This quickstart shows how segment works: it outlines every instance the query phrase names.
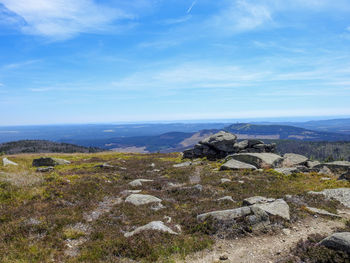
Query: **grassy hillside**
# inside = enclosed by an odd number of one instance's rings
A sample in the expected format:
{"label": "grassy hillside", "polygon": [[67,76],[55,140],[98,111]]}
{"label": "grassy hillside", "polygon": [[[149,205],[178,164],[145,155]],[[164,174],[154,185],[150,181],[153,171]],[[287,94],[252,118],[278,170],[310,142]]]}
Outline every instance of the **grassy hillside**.
{"label": "grassy hillside", "polygon": [[47,152],[54,153],[91,153],[103,151],[104,150],[94,147],[85,147],[71,144],[63,143],[59,143],[43,140],[20,140],[22,141],[17,141],[0,144],[0,153],[8,154],[29,153],[49,153]]}
{"label": "grassy hillside", "polygon": [[[216,210],[236,208],[242,205],[242,199],[256,195],[280,198],[287,194],[298,195],[302,198],[308,198],[306,192],[313,190],[321,190],[325,188],[350,187],[349,183],[332,178],[327,181],[322,180],[323,175],[313,174],[284,176],[269,170],[263,172],[233,171],[216,171],[221,163],[205,161],[201,164],[183,168],[174,168],[173,164],[182,162],[178,154],[123,154],[110,152],[89,154],[51,154],[46,156],[63,158],[73,162],[69,165],[56,166],[54,171],[47,173],[38,173],[31,165],[33,159],[44,155],[38,154],[14,155],[7,157],[20,165],[14,167],[8,166],[0,166],[0,262],[135,262],[175,262],[183,260],[186,255],[211,247],[215,241],[210,224],[196,222],[196,216],[201,213]],[[124,202],[126,195],[125,190],[135,190],[140,189],[142,194],[149,194],[162,199],[163,209],[154,211],[150,205],[138,207]],[[146,231],[131,237],[124,237],[124,233],[156,220],[162,221],[180,234],[174,235]],[[291,206],[292,223],[309,216],[304,210]],[[141,178],[155,180],[136,188],[129,185],[132,180]],[[317,207],[335,210],[331,203],[315,203],[315,199],[309,201]],[[230,195],[236,202],[217,202],[218,198]],[[203,192],[194,187],[193,179],[199,177]],[[101,168],[97,165],[107,162],[114,167]],[[221,183],[222,178],[231,179],[231,182]]]}

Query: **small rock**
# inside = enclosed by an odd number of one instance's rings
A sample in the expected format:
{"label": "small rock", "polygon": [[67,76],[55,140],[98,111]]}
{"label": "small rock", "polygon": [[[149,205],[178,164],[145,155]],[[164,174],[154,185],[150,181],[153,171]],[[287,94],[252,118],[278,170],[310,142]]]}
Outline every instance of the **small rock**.
{"label": "small rock", "polygon": [[234,202],[233,198],[230,196],[227,196],[217,199],[217,201],[227,201]]}
{"label": "small rock", "polygon": [[133,187],[139,187],[143,185],[142,183],[147,182],[153,182],[153,180],[143,179],[137,179],[131,182],[129,182],[129,185]]}
{"label": "small rock", "polygon": [[3,158],[3,166],[18,166],[18,164],[12,161],[11,161],[7,158]]}
{"label": "small rock", "polygon": [[37,170],[35,171],[40,172],[50,172],[54,170],[54,167],[50,166],[48,167],[41,167],[37,168]]}
{"label": "small rock", "polygon": [[141,232],[151,230],[156,231],[164,232],[175,235],[179,234],[175,232],[164,224],[162,221],[154,221],[152,222],[151,222],[146,225],[137,228],[133,231],[131,232],[127,232],[123,235],[126,237],[130,237]]}
{"label": "small rock", "polygon": [[282,229],[282,231],[285,235],[289,236],[291,233],[290,229],[284,228],[286,229]]}
{"label": "small rock", "polygon": [[137,206],[144,205],[152,203],[160,203],[162,200],[158,198],[151,195],[136,194],[132,194],[126,198],[125,201],[125,202],[130,203]]}
{"label": "small rock", "polygon": [[312,213],[322,215],[334,217],[341,218],[341,216],[331,213],[325,210],[311,207],[306,207],[306,209]]}
{"label": "small rock", "polygon": [[185,162],[173,165],[173,167],[177,168],[188,167],[192,165],[192,162],[190,161],[186,161],[188,162]]}
{"label": "small rock", "polygon": [[219,258],[219,260],[226,261],[224,260],[228,260],[228,256],[226,255],[221,255]]}
{"label": "small rock", "polygon": [[321,174],[329,175],[333,175],[332,171],[326,166],[322,167],[318,173]]}
{"label": "small rock", "polygon": [[221,183],[226,183],[231,182],[231,180],[226,178],[222,178],[221,181]]}

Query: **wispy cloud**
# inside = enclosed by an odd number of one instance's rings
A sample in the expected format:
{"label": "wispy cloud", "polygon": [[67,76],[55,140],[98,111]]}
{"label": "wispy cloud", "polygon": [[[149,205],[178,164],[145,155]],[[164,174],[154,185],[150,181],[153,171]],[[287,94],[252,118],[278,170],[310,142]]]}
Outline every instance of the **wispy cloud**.
{"label": "wispy cloud", "polygon": [[54,88],[46,87],[42,87],[44,88],[33,88],[29,89],[30,91],[35,92],[45,92],[54,90]]}
{"label": "wispy cloud", "polygon": [[40,62],[40,60],[27,60],[29,61],[24,61],[8,64],[3,66],[2,68],[5,69],[14,69],[19,68],[30,65]]}
{"label": "wispy cloud", "polygon": [[10,11],[15,15],[23,19],[24,23],[18,25],[25,34],[38,35],[56,39],[66,39],[80,33],[98,32],[110,29],[112,22],[119,19],[129,19],[133,17],[119,9],[105,6],[94,2],[94,0],[49,0],[51,1],[43,0],[0,0],[0,2]]}
{"label": "wispy cloud", "polygon": [[187,14],[191,13],[192,10],[195,5],[196,5],[197,1],[198,0],[195,0],[195,2],[194,0],[189,8],[188,7]]}

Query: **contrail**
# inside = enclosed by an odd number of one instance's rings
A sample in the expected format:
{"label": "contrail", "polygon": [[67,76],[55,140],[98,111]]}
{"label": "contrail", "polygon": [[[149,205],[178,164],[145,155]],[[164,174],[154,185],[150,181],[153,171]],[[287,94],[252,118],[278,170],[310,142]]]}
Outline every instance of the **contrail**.
{"label": "contrail", "polygon": [[198,0],[193,1],[193,2],[189,8],[188,7],[187,14],[189,14],[192,10],[195,5],[196,5],[197,1]]}

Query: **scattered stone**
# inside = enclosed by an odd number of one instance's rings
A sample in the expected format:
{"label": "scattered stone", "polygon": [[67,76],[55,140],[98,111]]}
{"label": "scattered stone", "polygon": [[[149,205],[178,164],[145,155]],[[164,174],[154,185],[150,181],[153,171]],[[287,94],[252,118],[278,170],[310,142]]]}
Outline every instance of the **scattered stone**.
{"label": "scattered stone", "polygon": [[257,168],[253,165],[239,161],[232,159],[226,162],[221,166],[220,170],[238,170],[245,169],[252,170],[256,170]]}
{"label": "scattered stone", "polygon": [[159,201],[159,203],[155,203],[155,204],[151,206],[151,210],[158,211],[165,208],[164,204],[163,206]]}
{"label": "scattered stone", "polygon": [[287,236],[289,236],[291,234],[291,230],[286,228],[281,230],[283,231],[282,232]]}
{"label": "scattered stone", "polygon": [[46,167],[41,167],[37,168],[37,170],[35,171],[40,172],[52,172],[54,169],[54,167],[50,166]]}
{"label": "scattered stone", "polygon": [[201,222],[205,221],[208,217],[211,217],[215,219],[215,220],[224,221],[229,221],[234,220],[241,217],[246,216],[252,213],[251,208],[249,207],[243,207],[234,209],[227,210],[223,210],[210,212],[198,215],[197,218],[197,220]]}
{"label": "scattered stone", "polygon": [[100,165],[96,165],[95,168],[114,168],[114,166],[107,163],[104,163]]}
{"label": "scattered stone", "polygon": [[310,212],[314,214],[317,214],[327,216],[339,218],[341,218],[341,216],[331,213],[325,210],[311,207],[306,207],[306,209]]}
{"label": "scattered stone", "polygon": [[127,196],[131,194],[136,194],[142,192],[142,190],[125,190],[123,191],[119,194],[123,197]]}
{"label": "scattered stone", "polygon": [[328,181],[332,179],[327,177],[323,177],[319,179],[322,181]]}
{"label": "scattered stone", "polygon": [[254,204],[253,207],[257,207],[261,209],[271,215],[278,216],[289,221],[290,220],[290,216],[289,207],[287,203],[282,199],[278,199],[272,202]]}
{"label": "scattered stone", "polygon": [[328,248],[335,250],[340,250],[350,254],[350,232],[339,232],[341,233],[336,233],[324,239],[320,242],[320,245],[322,245]]}
{"label": "scattered stone", "polygon": [[281,156],[271,153],[238,153],[240,154],[235,154],[227,156],[226,158],[227,160],[232,159],[245,163],[250,164],[258,168],[269,169],[275,167],[275,164],[281,162],[282,158]]}
{"label": "scattered stone", "polygon": [[226,183],[231,182],[231,180],[226,178],[222,178],[221,180],[220,178],[221,183]]}
{"label": "scattered stone", "polygon": [[350,208],[350,188],[340,188],[336,189],[326,189],[320,192],[316,192],[310,191],[309,194],[320,194],[324,196],[328,199],[335,198],[333,199],[337,200],[345,206],[349,208]]}
{"label": "scattered stone", "polygon": [[227,201],[234,202],[233,198],[230,196],[224,196],[226,197],[222,197],[218,199],[216,200],[218,201]]}
{"label": "scattered stone", "polygon": [[3,160],[3,166],[18,166],[18,164],[12,161],[11,161],[7,158],[3,158],[2,162]]}
{"label": "scattered stone", "polygon": [[87,222],[91,222],[96,220],[102,215],[109,212],[114,206],[119,204],[122,203],[123,200],[121,198],[113,197],[105,197],[103,201],[98,204],[97,208],[89,213],[85,213],[84,216],[84,218]]}
{"label": "scattered stone", "polygon": [[190,161],[186,161],[188,162],[185,162],[173,165],[173,167],[177,168],[188,167],[192,165],[192,162]]}
{"label": "scattered stone", "polygon": [[54,166],[61,165],[70,164],[70,162],[66,160],[57,158],[45,157],[40,157],[42,158],[34,159],[32,164],[34,167],[49,166]]}
{"label": "scattered stone", "polygon": [[161,221],[154,221],[152,222],[151,222],[146,225],[137,228],[133,231],[131,232],[127,232],[123,235],[126,237],[130,237],[141,232],[146,231],[152,230],[153,231],[158,231],[167,233],[175,235],[179,234],[175,232],[170,228],[168,227]]}
{"label": "scattered stone", "polygon": [[126,198],[125,201],[125,202],[130,203],[136,206],[144,205],[152,203],[160,203],[162,200],[158,198],[151,195],[136,194],[132,194]]}
{"label": "scattered stone", "polygon": [[129,185],[133,187],[139,187],[143,185],[142,183],[149,182],[153,182],[153,180],[145,179],[137,179],[131,182],[129,182]]}
{"label": "scattered stone", "polygon": [[294,173],[298,173],[307,172],[310,170],[305,166],[296,166],[298,167],[293,167],[279,168],[275,168],[274,170],[279,173],[286,175],[290,175]]}

